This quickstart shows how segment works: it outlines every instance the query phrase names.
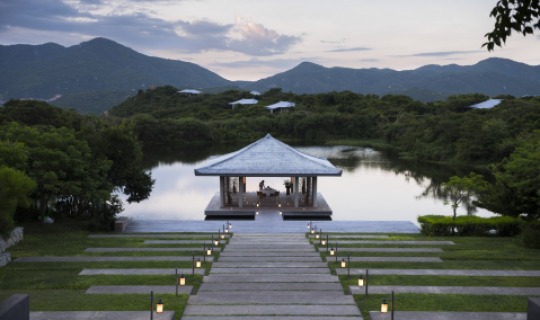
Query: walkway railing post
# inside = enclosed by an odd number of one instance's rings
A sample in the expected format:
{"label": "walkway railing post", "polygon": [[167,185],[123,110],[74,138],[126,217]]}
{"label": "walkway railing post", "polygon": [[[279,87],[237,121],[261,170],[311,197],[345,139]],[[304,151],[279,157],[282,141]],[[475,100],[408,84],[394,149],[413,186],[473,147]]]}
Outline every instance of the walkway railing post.
{"label": "walkway railing post", "polygon": [[206,258],[206,243],[203,243],[203,262],[207,261],[205,260]]}
{"label": "walkway railing post", "polygon": [[192,275],[194,275],[195,265],[195,255],[196,254],[192,253]]}
{"label": "walkway railing post", "polygon": [[151,291],[150,300],[150,320],[153,320],[153,291]]}
{"label": "walkway railing post", "polygon": [[176,296],[178,296],[178,268],[175,268],[175,282]]}
{"label": "walkway railing post", "polygon": [[369,280],[369,271],[370,270],[366,269],[366,277],[365,292],[365,296],[368,296],[368,292]]}
{"label": "walkway railing post", "polygon": [[327,233],[326,238],[326,250],[328,253],[329,247],[329,243],[328,240],[329,242],[329,237]]}
{"label": "walkway railing post", "polygon": [[347,276],[349,279],[350,275],[350,255],[348,255],[347,258],[348,262],[347,260]]}

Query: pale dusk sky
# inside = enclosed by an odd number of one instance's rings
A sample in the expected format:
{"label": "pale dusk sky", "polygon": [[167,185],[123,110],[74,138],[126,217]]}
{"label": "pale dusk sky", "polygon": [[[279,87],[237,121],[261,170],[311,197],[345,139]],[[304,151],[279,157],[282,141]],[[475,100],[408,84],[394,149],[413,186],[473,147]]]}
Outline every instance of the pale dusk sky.
{"label": "pale dusk sky", "polygon": [[494,21],[489,15],[497,0],[384,0],[380,1],[348,0],[323,1],[317,0],[88,0],[0,0],[0,45],[57,43],[66,46],[73,46],[96,37],[105,37],[147,55],[196,63],[230,80],[258,80],[290,69],[304,61],[310,61],[327,67],[413,69],[428,64],[452,64],[469,65],[491,57],[507,58],[532,65],[540,65],[540,38],[537,34],[525,37],[515,34],[509,38],[505,47],[489,52],[480,46],[485,42],[484,34],[492,30]]}

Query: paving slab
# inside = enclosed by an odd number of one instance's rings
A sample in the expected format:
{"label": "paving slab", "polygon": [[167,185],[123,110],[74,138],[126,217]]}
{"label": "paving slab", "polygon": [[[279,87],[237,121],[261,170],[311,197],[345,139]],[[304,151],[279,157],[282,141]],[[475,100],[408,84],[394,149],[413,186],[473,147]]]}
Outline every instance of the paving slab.
{"label": "paving slab", "polygon": [[[531,295],[540,295],[540,287],[482,287],[460,286],[375,286],[369,285],[369,292],[375,294],[384,294],[393,291],[396,293],[411,293],[434,294],[454,294],[477,295],[522,295],[526,296]],[[365,289],[357,286],[350,286],[351,294],[363,294]]]}
{"label": "paving slab", "polygon": [[[409,253],[420,253],[418,252],[425,253],[443,253],[444,251],[439,248],[384,248],[386,247],[380,248],[375,248],[371,247],[367,248],[357,248],[339,247],[337,252],[376,252]],[[319,252],[323,252],[326,251],[326,247],[319,247]]]}
{"label": "paving slab", "polygon": [[[96,285],[88,288],[85,292],[87,294],[149,294],[152,290],[156,294],[176,294],[176,286],[172,285],[171,286],[155,285],[142,285],[138,286],[122,285]],[[178,293],[187,294],[191,294],[193,287],[191,286],[178,286]]]}
{"label": "paving slab", "polygon": [[[404,320],[527,320],[527,314],[525,313],[490,312],[430,312],[396,311],[395,314],[395,319]],[[390,320],[390,313],[385,313],[370,311],[369,314],[372,320]]]}
{"label": "paving slab", "polygon": [[[122,248],[118,247],[111,247],[107,248],[86,248],[83,252],[196,252],[198,251],[203,252],[202,247],[198,248],[188,247],[164,248],[155,248],[127,247]],[[221,248],[215,247],[212,250],[221,251]]]}
{"label": "paving slab", "polygon": [[[30,312],[30,320],[113,320],[148,320],[150,316],[150,311],[53,311],[42,312],[44,311],[39,311],[37,312]],[[154,320],[173,320],[175,315],[175,311],[165,311],[160,314],[154,313]]]}
{"label": "paving slab", "polygon": [[225,248],[225,250],[220,254],[220,258],[225,257],[246,257],[244,258],[253,257],[314,257],[319,257],[320,259],[320,254],[312,250],[299,250],[301,251],[285,250],[278,251],[274,250],[252,250],[254,249],[246,250],[234,250]]}
{"label": "paving slab", "polygon": [[[129,268],[125,269],[83,269],[78,275],[85,275],[89,276],[98,275],[175,275],[176,273],[175,268]],[[184,274],[188,275],[192,274],[193,269],[189,268],[178,269],[178,274]],[[194,269],[195,274],[200,274],[204,275],[206,269],[199,268]]]}
{"label": "paving slab", "polygon": [[323,262],[310,262],[288,261],[281,262],[273,261],[258,261],[260,262],[238,260],[234,262],[223,262],[220,258],[220,261],[213,264],[212,269],[217,268],[328,268],[327,263]]}
{"label": "paving slab", "polygon": [[[111,256],[105,257],[101,256],[97,257],[93,256],[77,256],[55,257],[49,256],[47,257],[23,257],[15,259],[14,262],[117,262],[148,261],[192,261],[192,256],[121,256]],[[213,257],[206,257],[206,261],[209,262],[213,261]],[[195,258],[201,258],[202,261],[202,256],[198,257]]]}
{"label": "paving slab", "polygon": [[176,238],[180,239],[184,238],[195,239],[206,239],[211,240],[212,235],[217,236],[216,232],[211,233],[196,233],[188,234],[166,233],[116,233],[94,234],[89,234],[87,238],[96,238],[100,239],[105,238],[153,238],[158,239],[163,238],[167,239],[172,238]]}
{"label": "paving slab", "polygon": [[329,241],[331,247],[335,242],[339,245],[346,244],[367,244],[388,245],[432,245],[436,246],[445,245],[455,245],[454,241],[420,241],[398,240],[340,240],[338,241]]}
{"label": "paving slab", "polygon": [[164,244],[200,244],[201,246],[206,243],[206,244],[210,244],[211,240],[209,239],[207,240],[144,240],[143,244],[147,245]]}
{"label": "paving slab", "polygon": [[283,291],[279,292],[273,291],[265,292],[230,292],[226,294],[222,292],[204,292],[189,296],[188,305],[220,305],[243,304],[295,304],[324,305],[355,305],[354,299],[352,295],[346,296],[341,292],[301,291]]}
{"label": "paving slab", "polygon": [[258,292],[269,291],[320,291],[329,292],[334,291],[343,293],[343,289],[340,283],[334,282],[336,283],[203,283],[198,290],[199,293],[204,292],[227,292],[238,291],[249,292],[254,291]]}
{"label": "paving slab", "polygon": [[[350,262],[404,262],[427,263],[442,263],[443,261],[442,259],[435,257],[350,257]],[[335,262],[335,257],[326,256],[326,261],[331,262]],[[341,261],[344,257],[347,261],[347,257],[340,255],[337,261]]]}
{"label": "paving slab", "polygon": [[[460,276],[484,276],[521,277],[540,277],[540,270],[474,270],[452,269],[369,269],[369,275],[410,275],[414,276],[433,275]],[[350,271],[351,274],[361,274],[365,273],[365,269],[351,268]],[[344,269],[336,268],[336,274],[346,274],[348,270]]]}
{"label": "paving slab", "polygon": [[[388,235],[380,234],[373,235],[373,234],[366,235],[358,234],[329,234],[329,240],[332,241],[336,239],[370,239],[385,238],[389,238],[389,236]],[[323,234],[323,238],[326,238],[326,234]]]}
{"label": "paving slab", "polygon": [[330,305],[291,305],[289,304],[271,305],[192,305],[188,304],[185,309],[183,319],[186,316],[211,315],[218,316],[251,316],[258,316],[273,315],[280,316],[285,315],[312,316],[325,317],[320,319],[326,319],[326,316],[360,316],[360,313],[356,305],[340,305],[336,306]]}
{"label": "paving slab", "polygon": [[304,283],[309,282],[313,283],[336,282],[340,282],[337,276],[330,275],[328,271],[328,274],[256,274],[252,275],[248,274],[240,275],[229,274],[219,275],[210,275],[203,278],[203,283],[252,283],[271,282]]}
{"label": "paving slab", "polygon": [[281,268],[224,268],[217,268],[213,267],[211,273],[212,275],[227,274],[232,274],[257,275],[268,274],[277,275],[275,274],[292,275],[298,274],[305,275],[319,275],[330,274],[327,266],[323,268],[289,268],[285,267]]}

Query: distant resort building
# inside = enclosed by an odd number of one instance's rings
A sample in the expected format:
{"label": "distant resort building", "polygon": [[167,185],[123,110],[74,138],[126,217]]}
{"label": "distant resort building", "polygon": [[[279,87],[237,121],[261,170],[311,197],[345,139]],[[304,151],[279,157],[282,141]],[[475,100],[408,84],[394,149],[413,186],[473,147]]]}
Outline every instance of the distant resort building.
{"label": "distant resort building", "polygon": [[258,103],[258,100],[254,99],[250,98],[252,99],[242,99],[228,103],[230,105],[231,105],[233,109],[238,105],[254,105]]}
{"label": "distant resort building", "polygon": [[494,107],[498,105],[502,102],[502,99],[489,99],[487,100],[470,106],[470,108],[477,109],[489,109]]}
{"label": "distant resort building", "polygon": [[280,101],[276,103],[265,107],[268,111],[269,110],[271,114],[275,113],[273,112],[278,110],[282,112],[285,110],[295,107],[295,103],[287,101]]}
{"label": "distant resort building", "polygon": [[254,91],[250,91],[250,94],[254,96],[259,96],[262,94],[260,92],[256,91],[252,90]]}
{"label": "distant resort building", "polygon": [[180,94],[188,96],[197,95],[198,95],[202,93],[201,91],[193,89],[184,89],[177,92]]}

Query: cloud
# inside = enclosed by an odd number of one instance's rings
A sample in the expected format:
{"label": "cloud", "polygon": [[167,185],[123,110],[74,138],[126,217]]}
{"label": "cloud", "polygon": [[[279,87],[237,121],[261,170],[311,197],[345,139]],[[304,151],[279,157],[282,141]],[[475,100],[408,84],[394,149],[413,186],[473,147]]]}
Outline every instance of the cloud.
{"label": "cloud", "polygon": [[364,47],[352,47],[350,48],[338,48],[331,50],[325,51],[328,52],[351,52],[364,51],[368,51],[372,50],[372,48]]}
{"label": "cloud", "polygon": [[478,53],[481,51],[443,51],[439,52],[432,52],[418,53],[410,55],[406,55],[408,56],[417,57],[443,57],[461,54],[467,54]]}
{"label": "cloud", "polygon": [[240,21],[235,25],[234,32],[240,36],[237,39],[233,38],[228,41],[228,46],[231,50],[240,52],[251,55],[260,56],[279,54],[286,52],[291,47],[300,41],[302,37],[284,35],[267,28],[260,24],[255,23],[251,21]]}

